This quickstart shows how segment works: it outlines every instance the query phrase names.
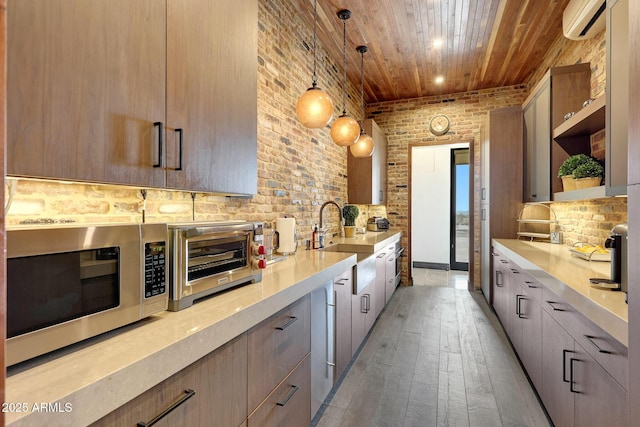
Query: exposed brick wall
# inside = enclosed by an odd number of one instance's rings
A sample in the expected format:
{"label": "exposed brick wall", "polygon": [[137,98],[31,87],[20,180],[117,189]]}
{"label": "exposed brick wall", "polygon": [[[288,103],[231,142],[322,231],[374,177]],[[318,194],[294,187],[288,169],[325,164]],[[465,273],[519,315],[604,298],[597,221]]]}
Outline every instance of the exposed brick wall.
{"label": "exposed brick wall", "polygon": [[591,200],[579,202],[555,202],[551,205],[559,225],[555,229],[561,231],[563,236],[563,244],[572,245],[577,242],[586,242],[593,245],[603,245],[604,241],[609,235],[611,230],[616,224],[627,221],[627,198],[612,198]]}
{"label": "exposed brick wall", "polygon": [[553,67],[577,64],[580,63],[590,63],[591,69],[591,97],[596,98],[599,96],[604,95],[606,83],[606,30],[602,30],[602,32],[590,39],[579,41],[570,40],[561,35],[552,45],[546,55],[544,60],[528,80],[529,86],[533,88],[538,83],[549,68]]}

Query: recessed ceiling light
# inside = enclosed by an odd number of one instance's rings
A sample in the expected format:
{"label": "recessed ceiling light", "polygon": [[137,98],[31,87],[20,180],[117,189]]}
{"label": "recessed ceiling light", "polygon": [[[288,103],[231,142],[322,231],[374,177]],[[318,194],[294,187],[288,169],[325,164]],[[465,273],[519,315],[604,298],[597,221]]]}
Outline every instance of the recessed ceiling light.
{"label": "recessed ceiling light", "polygon": [[442,76],[437,76],[435,79],[435,83],[438,84],[442,84],[444,81],[444,77]]}
{"label": "recessed ceiling light", "polygon": [[435,49],[436,48],[442,47],[443,43],[444,43],[442,39],[437,39],[433,41],[432,45]]}

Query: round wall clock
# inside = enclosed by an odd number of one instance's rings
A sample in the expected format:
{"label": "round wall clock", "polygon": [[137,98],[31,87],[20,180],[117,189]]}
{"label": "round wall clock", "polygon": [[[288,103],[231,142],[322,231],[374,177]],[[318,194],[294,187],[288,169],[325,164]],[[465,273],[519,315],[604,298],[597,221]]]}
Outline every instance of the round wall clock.
{"label": "round wall clock", "polygon": [[450,121],[448,117],[443,114],[439,114],[441,115],[436,115],[431,119],[429,124],[429,128],[432,133],[437,136],[441,136],[447,133],[450,127]]}

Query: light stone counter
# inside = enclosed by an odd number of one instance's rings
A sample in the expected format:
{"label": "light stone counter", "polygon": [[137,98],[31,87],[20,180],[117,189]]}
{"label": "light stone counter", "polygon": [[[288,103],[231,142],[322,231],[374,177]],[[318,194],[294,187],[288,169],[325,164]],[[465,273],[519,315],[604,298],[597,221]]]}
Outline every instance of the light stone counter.
{"label": "light stone counter", "polygon": [[516,264],[543,284],[550,290],[563,299],[584,316],[589,319],[624,345],[628,347],[628,306],[624,301],[625,296],[623,292],[594,287],[589,284],[589,278],[595,277],[604,278],[610,278],[610,262],[588,261],[571,255],[568,246],[539,242],[535,242],[507,239],[493,239],[493,246]]}
{"label": "light stone counter", "polygon": [[[246,285],[211,297],[179,312],[165,312],[120,329],[9,369],[6,384],[6,402],[20,405],[27,409],[26,414],[14,411],[5,414],[6,425],[15,426],[75,426],[88,425],[144,392],[315,289],[356,264],[356,255],[345,253],[303,250],[285,260],[273,264],[264,269],[261,283]],[[53,404],[49,412],[33,412],[34,405]]]}
{"label": "light stone counter", "polygon": [[382,232],[376,232],[368,231],[364,234],[355,234],[353,238],[340,237],[336,236],[331,239],[327,239],[325,251],[331,251],[348,252],[373,254],[400,239],[402,234],[401,230],[392,229]]}

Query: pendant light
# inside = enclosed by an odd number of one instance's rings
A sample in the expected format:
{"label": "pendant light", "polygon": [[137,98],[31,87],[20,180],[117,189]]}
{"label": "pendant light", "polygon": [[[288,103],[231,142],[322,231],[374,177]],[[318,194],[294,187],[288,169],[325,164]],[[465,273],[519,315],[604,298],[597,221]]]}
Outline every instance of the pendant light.
{"label": "pendant light", "polygon": [[355,49],[361,54],[361,106],[362,108],[361,113],[362,121],[360,127],[360,134],[356,144],[350,146],[349,149],[351,153],[354,157],[371,157],[375,148],[375,144],[373,138],[365,132],[364,127],[365,114],[364,103],[364,55],[368,50],[368,46],[359,46]]}
{"label": "pendant light", "polygon": [[342,108],[343,106],[342,114],[339,118],[335,120],[331,128],[331,136],[334,143],[340,146],[349,146],[355,144],[360,134],[360,126],[353,118],[347,115],[346,110],[346,20],[351,17],[351,11],[344,9],[346,10],[340,10],[337,15],[343,22],[343,85]]}
{"label": "pendant light", "polygon": [[302,125],[308,128],[320,128],[324,127],[329,123],[333,116],[334,108],[331,98],[317,86],[317,76],[316,72],[317,66],[317,0],[314,0],[314,31],[313,50],[314,54],[312,86],[301,95],[296,106],[296,114],[298,119]]}

